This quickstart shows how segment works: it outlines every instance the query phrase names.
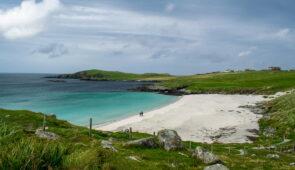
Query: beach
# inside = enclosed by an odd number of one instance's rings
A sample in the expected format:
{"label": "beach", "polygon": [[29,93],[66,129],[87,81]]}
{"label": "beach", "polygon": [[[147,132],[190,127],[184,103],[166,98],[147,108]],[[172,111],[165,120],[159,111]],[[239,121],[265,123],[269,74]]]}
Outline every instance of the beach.
{"label": "beach", "polygon": [[251,105],[255,105],[256,103],[269,100],[260,95],[233,95],[211,94],[199,94],[197,95],[189,95],[183,96],[177,101],[161,108],[144,113],[144,116],[135,115],[119,120],[96,126],[95,129],[109,131],[120,131],[132,127],[133,131],[143,132],[151,134],[164,129],[171,129],[176,130],[182,139],[186,141],[191,140],[191,141],[209,143],[215,142],[228,143],[243,143],[252,142],[250,139],[257,136],[257,130],[259,129],[258,120],[263,116],[252,112],[247,108],[240,106]]}

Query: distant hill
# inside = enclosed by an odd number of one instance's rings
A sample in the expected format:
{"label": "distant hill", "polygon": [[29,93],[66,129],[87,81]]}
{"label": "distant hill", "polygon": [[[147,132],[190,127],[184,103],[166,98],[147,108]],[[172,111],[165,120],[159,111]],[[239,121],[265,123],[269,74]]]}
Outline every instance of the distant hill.
{"label": "distant hill", "polygon": [[295,88],[295,71],[275,71],[271,70],[257,71],[223,72],[220,72],[182,76],[176,76],[168,74],[149,73],[141,74],[127,73],[116,71],[111,71],[95,70],[90,70],[82,71],[72,74],[64,74],[53,77],[56,78],[72,78],[93,81],[156,81],[158,83],[150,87],[139,88],[138,91],[153,91],[162,93],[173,94],[209,93],[242,94],[272,94],[281,91],[289,90]]}
{"label": "distant hill", "polygon": [[168,80],[172,78],[174,78],[174,76],[167,74],[149,73],[141,74],[127,73],[116,71],[107,71],[92,69],[94,70],[88,70],[82,71],[72,74],[64,74],[56,76],[54,77],[57,78],[72,78],[84,80],[97,81],[125,81],[123,80],[130,81],[159,81]]}

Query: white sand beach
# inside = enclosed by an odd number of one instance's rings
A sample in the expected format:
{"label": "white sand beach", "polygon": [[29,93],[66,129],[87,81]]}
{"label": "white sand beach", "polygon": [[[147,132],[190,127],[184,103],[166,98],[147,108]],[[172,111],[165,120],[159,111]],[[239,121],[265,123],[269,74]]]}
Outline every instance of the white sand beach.
{"label": "white sand beach", "polygon": [[153,134],[153,133],[163,129],[171,129],[176,130],[183,140],[189,140],[199,142],[205,142],[210,143],[214,142],[231,143],[238,143],[251,142],[247,136],[256,136],[254,129],[258,129],[258,120],[263,116],[252,113],[248,108],[241,108],[238,106],[251,105],[266,100],[260,95],[231,95],[209,94],[207,95],[203,94],[201,95],[190,95],[184,96],[174,103],[152,111],[144,113],[143,117],[136,115],[120,120],[94,127],[99,130],[112,131],[120,131],[132,127],[133,131],[143,132]]}

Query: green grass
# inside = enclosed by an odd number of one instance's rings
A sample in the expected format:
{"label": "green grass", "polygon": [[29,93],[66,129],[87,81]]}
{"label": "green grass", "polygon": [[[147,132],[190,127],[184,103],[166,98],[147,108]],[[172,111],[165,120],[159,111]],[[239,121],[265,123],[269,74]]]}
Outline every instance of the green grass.
{"label": "green grass", "polygon": [[266,113],[269,116],[271,116],[271,119],[261,119],[260,121],[261,129],[263,130],[267,128],[275,128],[273,140],[283,140],[284,138],[289,139],[291,139],[294,143],[295,141],[295,92],[290,93],[292,94],[288,94],[275,99],[270,101],[266,103],[267,108]]}
{"label": "green grass", "polygon": [[[37,138],[34,133],[37,128],[42,126],[43,118],[43,114],[22,110],[16,111],[0,109],[0,169],[65,169],[129,169],[203,169],[206,165],[199,160],[191,156],[190,150],[180,151],[188,156],[180,155],[178,151],[168,152],[161,148],[151,149],[140,147],[126,147],[122,144],[127,141],[152,136],[148,134],[134,132],[131,140],[128,134],[121,132],[114,133],[94,130],[92,138],[88,137],[88,128],[73,125],[65,121],[52,118],[47,118],[48,131],[58,134],[61,138],[57,140],[50,140]],[[267,109],[265,114],[272,119],[261,119],[259,123],[261,130],[261,134],[257,141],[251,144],[205,144],[192,142],[192,147],[201,146],[213,151],[214,154],[218,155],[227,167],[234,170],[249,169],[283,169],[281,170],[295,169],[289,164],[295,161],[293,146],[295,142],[295,93],[291,93],[265,103]],[[112,144],[119,152],[113,152],[109,150],[101,148],[101,140],[107,140],[112,137],[118,140]],[[268,127],[276,128],[272,136],[265,136],[264,131]],[[271,145],[276,145],[277,149],[268,149],[256,150],[252,147],[262,146],[267,147]],[[266,157],[267,154],[278,154],[281,159],[271,159]],[[245,155],[239,155],[239,149],[244,149],[249,153]],[[128,159],[127,156],[136,156],[141,162]],[[292,140],[286,143],[280,144],[284,138]],[[185,140],[184,145],[189,149],[189,142]],[[178,167],[172,167],[173,163]],[[230,153],[228,147],[230,147]]]}
{"label": "green grass", "polygon": [[160,85],[167,87],[176,89],[180,87],[185,87],[185,89],[193,92],[200,93],[227,93],[232,94],[236,93],[249,94],[269,94],[274,93],[279,91],[283,91],[295,88],[295,71],[251,71],[247,72],[220,73],[205,74],[188,76],[184,76],[178,77],[165,81],[161,82]]}

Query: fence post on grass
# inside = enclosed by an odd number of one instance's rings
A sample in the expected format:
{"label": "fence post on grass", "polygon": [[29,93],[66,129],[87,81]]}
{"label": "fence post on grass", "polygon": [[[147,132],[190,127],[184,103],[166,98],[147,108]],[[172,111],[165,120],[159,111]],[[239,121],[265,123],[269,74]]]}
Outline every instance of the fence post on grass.
{"label": "fence post on grass", "polygon": [[43,131],[47,130],[46,129],[46,114],[44,114],[43,123]]}
{"label": "fence post on grass", "polygon": [[90,118],[89,123],[89,137],[93,136],[92,135],[92,118]]}
{"label": "fence post on grass", "polygon": [[132,138],[132,127],[130,127],[129,130],[129,136],[131,140]]}

